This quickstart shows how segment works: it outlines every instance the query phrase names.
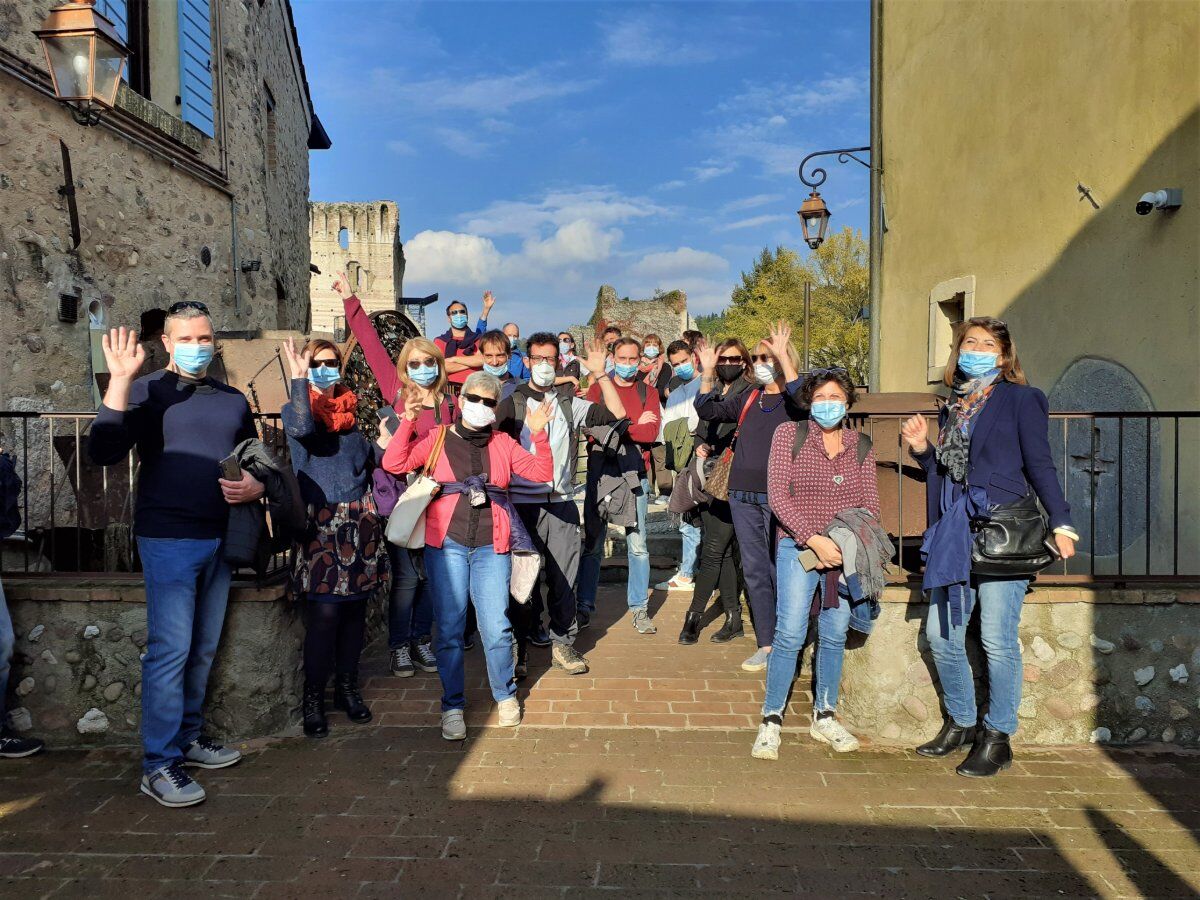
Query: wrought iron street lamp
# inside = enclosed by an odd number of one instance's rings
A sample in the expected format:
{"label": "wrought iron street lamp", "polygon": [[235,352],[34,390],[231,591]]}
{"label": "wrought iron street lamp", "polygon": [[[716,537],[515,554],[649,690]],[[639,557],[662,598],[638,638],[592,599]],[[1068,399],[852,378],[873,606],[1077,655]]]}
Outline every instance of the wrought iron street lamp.
{"label": "wrought iron street lamp", "polygon": [[94,0],[72,0],[51,9],[41,28],[33,32],[41,41],[57,98],[70,106],[74,118],[82,125],[96,125],[104,110],[114,107],[123,69],[128,57],[128,49],[111,21],[94,8]]}
{"label": "wrought iron street lamp", "polygon": [[831,214],[817,189],[825,182],[828,173],[822,168],[814,168],[811,174],[812,180],[805,176],[805,165],[814,157],[837,154],[838,162],[844,164],[851,159],[869,169],[871,164],[853,154],[870,151],[870,147],[862,147],[835,150],[821,151],[810,154],[803,159],[799,168],[799,179],[812,190],[809,197],[803,202],[799,211],[804,239],[811,249],[816,250],[824,241]]}

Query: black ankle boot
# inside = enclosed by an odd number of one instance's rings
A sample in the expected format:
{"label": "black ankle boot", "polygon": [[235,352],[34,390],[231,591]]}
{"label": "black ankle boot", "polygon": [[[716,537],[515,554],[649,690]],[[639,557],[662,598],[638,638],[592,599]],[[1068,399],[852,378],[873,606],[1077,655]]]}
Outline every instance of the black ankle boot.
{"label": "black ankle boot", "polygon": [[965,728],[959,725],[951,718],[947,717],[938,735],[930,741],[915,748],[918,754],[929,757],[943,757],[961,749],[970,747],[975,740],[977,728],[973,726]]}
{"label": "black ankle boot", "polygon": [[317,687],[306,685],[304,689],[302,708],[304,733],[310,737],[325,737],[328,733],[328,725],[325,713],[324,696],[324,687]]}
{"label": "black ankle boot", "polygon": [[701,627],[702,613],[689,612],[685,614],[683,626],[678,639],[678,643],[688,645],[692,645],[698,642]]}
{"label": "black ankle boot", "polygon": [[336,708],[345,712],[350,720],[359,723],[370,722],[373,714],[365,704],[358,687],[357,675],[351,674],[340,674],[336,676],[334,704]]}
{"label": "black ankle boot", "polygon": [[956,768],[958,774],[969,777],[991,777],[1010,767],[1012,762],[1012,755],[1008,734],[984,727],[980,732],[967,759]]}
{"label": "black ankle boot", "polygon": [[721,628],[711,636],[710,641],[716,643],[724,643],[743,636],[744,633],[740,611],[734,612],[725,612],[725,621]]}

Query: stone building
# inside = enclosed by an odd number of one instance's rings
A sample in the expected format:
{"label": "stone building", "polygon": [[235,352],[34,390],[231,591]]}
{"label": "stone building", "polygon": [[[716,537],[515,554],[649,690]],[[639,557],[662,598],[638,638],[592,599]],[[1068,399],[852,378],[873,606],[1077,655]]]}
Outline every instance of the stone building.
{"label": "stone building", "polygon": [[653,298],[638,300],[618,297],[615,288],[610,285],[602,285],[598,292],[594,311],[586,327],[573,329],[578,332],[598,332],[611,325],[621,328],[623,333],[639,338],[651,333],[658,334],[666,344],[681,337],[683,331],[692,327],[687,310],[687,297],[685,292],[678,290],[656,294]]}
{"label": "stone building", "polygon": [[97,127],[81,127],[55,96],[35,34],[54,0],[0,1],[0,331],[11,351],[0,364],[0,409],[91,409],[98,398],[96,376],[104,374],[98,336],[107,325],[139,325],[143,314],[188,297],[208,304],[218,330],[303,329],[308,312],[308,151],[330,146],[314,111],[288,0],[219,3],[208,0],[100,0],[96,8],[110,18],[131,49],[116,109],[106,113]]}
{"label": "stone building", "polygon": [[359,203],[339,202],[314,202],[310,204],[310,239],[312,264],[320,271],[312,273],[310,290],[311,300],[311,330],[322,332],[339,332],[343,313],[341,301],[331,289],[334,278],[338,272],[346,272],[352,286],[368,312],[399,309],[404,268],[403,250],[399,237],[398,206],[390,200]]}

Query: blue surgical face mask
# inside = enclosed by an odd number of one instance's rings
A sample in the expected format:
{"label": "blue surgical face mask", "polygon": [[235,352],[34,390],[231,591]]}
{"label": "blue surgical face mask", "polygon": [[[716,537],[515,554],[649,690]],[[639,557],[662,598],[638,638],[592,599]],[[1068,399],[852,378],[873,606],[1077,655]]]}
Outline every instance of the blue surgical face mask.
{"label": "blue surgical face mask", "polygon": [[177,368],[190,375],[197,375],[205,369],[213,359],[215,349],[211,343],[176,343],[173,348],[172,358]]}
{"label": "blue surgical face mask", "polygon": [[674,374],[685,381],[689,381],[695,376],[695,366],[690,362],[686,362],[674,366]]}
{"label": "blue surgical face mask", "polygon": [[624,380],[632,380],[637,373],[638,367],[636,363],[630,363],[626,364],[620,363],[615,363],[613,369],[614,373],[620,378]]}
{"label": "blue surgical face mask", "polygon": [[468,317],[466,313],[455,313],[451,315],[450,321],[453,327],[457,329],[465,329],[468,321]]}
{"label": "blue surgical face mask", "polygon": [[416,369],[407,369],[408,376],[413,382],[422,387],[429,387],[437,381],[439,374],[438,366],[423,366]]}
{"label": "blue surgical face mask", "polygon": [[997,367],[998,353],[992,353],[966,350],[960,352],[958,360],[958,367],[967,377],[976,378],[986,375]]}
{"label": "blue surgical face mask", "polygon": [[567,342],[559,342],[558,347],[559,351],[562,356],[566,356],[571,355],[574,351],[574,346]]}
{"label": "blue surgical face mask", "polygon": [[829,429],[834,428],[845,418],[847,410],[846,402],[838,401],[816,401],[812,403],[810,412],[811,418],[824,428]]}
{"label": "blue surgical face mask", "polygon": [[648,359],[652,360],[658,357],[660,353],[660,348],[655,345],[647,345],[643,351],[643,355]]}
{"label": "blue surgical face mask", "polygon": [[341,380],[341,374],[338,368],[327,366],[319,366],[318,368],[309,368],[308,378],[311,384],[319,390],[324,390],[337,383]]}
{"label": "blue surgical face mask", "polygon": [[509,371],[507,363],[499,365],[493,365],[484,363],[483,370],[487,373],[499,378],[509,373]]}

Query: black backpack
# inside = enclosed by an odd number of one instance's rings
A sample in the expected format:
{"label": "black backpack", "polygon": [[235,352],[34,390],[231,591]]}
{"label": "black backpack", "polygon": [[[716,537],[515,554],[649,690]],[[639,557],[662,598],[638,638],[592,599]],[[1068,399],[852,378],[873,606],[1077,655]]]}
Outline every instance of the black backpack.
{"label": "black backpack", "polygon": [[22,480],[18,474],[15,457],[7,451],[0,451],[0,539],[9,537],[21,527],[21,515],[18,504],[22,489]]}
{"label": "black backpack", "polygon": [[[809,418],[797,421],[791,456],[793,461],[797,458],[809,434]],[[857,463],[861,467],[873,446],[872,438],[864,432],[858,432],[859,436],[856,451]],[[795,483],[790,483],[789,488],[789,496],[795,496]]]}
{"label": "black backpack", "polygon": [[[519,438],[520,428],[525,420],[529,395],[534,390],[526,385],[519,385],[511,395],[514,406],[514,422],[516,427],[517,435],[513,435]],[[572,397],[562,395],[552,388],[545,394],[553,394],[557,402],[573,441],[576,436],[576,431],[573,413]]]}

